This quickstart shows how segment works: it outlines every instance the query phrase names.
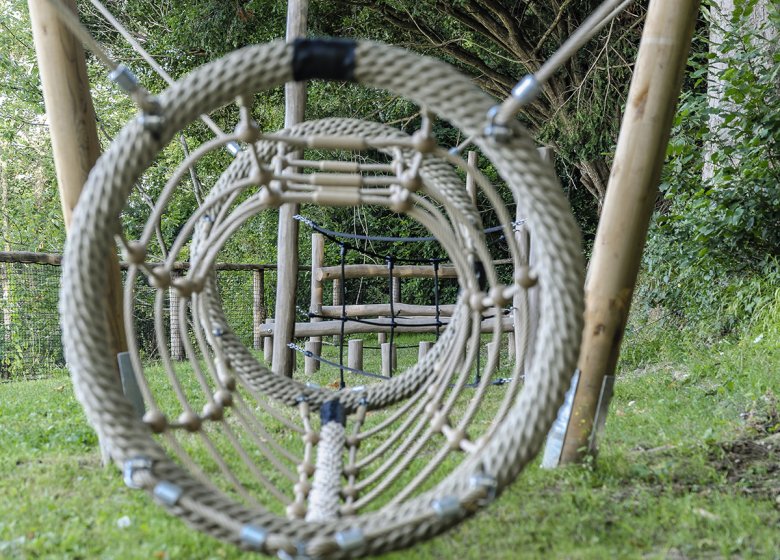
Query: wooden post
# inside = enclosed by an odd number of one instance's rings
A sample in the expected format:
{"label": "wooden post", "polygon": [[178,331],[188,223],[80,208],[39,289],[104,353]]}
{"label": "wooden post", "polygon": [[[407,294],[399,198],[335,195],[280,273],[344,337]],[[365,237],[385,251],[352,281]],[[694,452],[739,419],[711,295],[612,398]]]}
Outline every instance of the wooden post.
{"label": "wooden post", "polygon": [[[83,48],[59,20],[55,9],[50,6],[47,0],[28,0],[29,9],[45,104],[50,128],[55,165],[65,226],[69,228],[73,209],[77,202],[85,180],[100,154],[100,146],[97,134],[95,114],[90,93]],[[123,320],[121,278],[116,253],[109,255],[107,287],[109,307],[107,320],[114,354],[127,350]],[[75,12],[75,0],[62,0]]]}
{"label": "wooden post", "polygon": [[401,278],[393,275],[392,280],[392,298],[393,303],[401,303]]}
{"label": "wooden post", "polygon": [[[298,258],[298,221],[292,217],[299,212],[299,204],[283,204],[279,210],[277,247],[278,261],[275,319],[277,324],[274,340],[274,368],[277,373],[288,377],[292,376],[294,360],[293,351],[286,346],[293,339],[295,320],[295,306],[297,286]],[[303,121],[306,102],[306,87],[304,83],[289,83],[285,84],[285,129]],[[288,0],[286,40],[290,43],[295,39],[306,35],[308,8],[308,0]]]}
{"label": "wooden post", "polygon": [[[377,333],[377,342],[380,347],[386,343],[387,341],[387,334],[384,332],[379,332],[381,333]],[[381,320],[385,318],[382,316],[378,316],[377,319],[381,321]]]}
{"label": "wooden post", "polygon": [[258,269],[253,271],[253,348],[257,351],[261,350],[263,346],[263,342],[261,334],[261,329],[266,317],[265,292],[265,269]]}
{"label": "wooden post", "polygon": [[352,369],[363,370],[363,339],[350,339],[348,343],[348,367]]}
{"label": "wooden post", "polygon": [[[313,337],[305,343],[305,350],[316,356],[320,356],[322,351],[322,341],[321,337]],[[315,373],[319,370],[320,362],[313,357],[305,356],[304,361],[304,372],[308,375]]]}
{"label": "wooden post", "polygon": [[332,285],[332,298],[333,306],[341,306],[343,302],[342,300],[341,287],[342,280],[339,278],[333,280]]}
{"label": "wooden post", "polygon": [[[342,281],[339,277],[339,279],[334,279],[332,283],[332,298],[333,306],[340,306],[343,304],[341,287],[342,285]],[[341,344],[340,337],[337,335],[333,337],[333,342],[336,346]]]}
{"label": "wooden post", "polygon": [[[97,135],[95,114],[90,93],[83,47],[60,21],[56,11],[46,0],[28,0],[29,11],[47,115],[52,142],[52,147],[65,227],[69,229],[73,209],[78,201],[84,182],[100,154],[100,146]],[[112,354],[116,355],[127,350],[122,309],[122,287],[117,255],[113,251],[108,255],[106,286],[107,310],[106,325],[109,334]],[[101,444],[101,452],[104,465],[110,461],[108,449]],[[75,0],[62,0],[70,10],[76,11]],[[121,383],[118,363],[113,360],[117,383]]]}
{"label": "wooden post", "polygon": [[[264,361],[269,368],[272,367],[273,362],[274,346],[274,337],[275,336],[272,335],[264,337],[263,346]],[[266,324],[274,326],[274,319],[267,319]]]}
{"label": "wooden post", "polygon": [[[169,312],[170,341],[170,355],[173,360],[180,361],[184,359],[184,349],[182,339],[182,326],[179,320],[179,310],[180,298],[175,288],[168,288],[169,302],[168,310]],[[171,271],[172,278],[182,275],[177,271]]]}
{"label": "wooden post", "polygon": [[507,332],[507,348],[509,360],[513,360],[513,355],[516,359],[515,351],[516,353],[516,345],[514,331]]}
{"label": "wooden post", "polygon": [[[319,315],[322,314],[323,300],[323,281],[318,278],[317,272],[324,264],[325,237],[320,233],[313,233],[311,243],[312,248],[311,265],[311,282],[310,313]],[[307,369],[312,368],[312,373],[319,370],[320,362],[316,360],[310,359],[307,363]],[[314,337],[310,340],[318,347],[317,354],[321,352],[322,341],[322,337]],[[322,320],[318,317],[312,317],[310,322],[318,322]]]}
{"label": "wooden post", "polygon": [[433,342],[429,341],[420,341],[418,348],[418,361],[422,360],[425,355],[429,352],[433,345]]}
{"label": "wooden post", "polygon": [[497,354],[496,369],[500,368],[500,341],[495,341],[493,342],[488,342],[486,346],[486,351],[489,356],[494,350]]}
{"label": "wooden post", "polygon": [[382,374],[389,377],[395,369],[396,365],[396,345],[388,343],[381,343],[381,362]]}
{"label": "wooden post", "polygon": [[699,0],[651,0],[649,7],[619,138],[611,176],[597,233],[586,286],[586,308],[584,332],[578,365],[580,374],[562,450],[561,463],[576,462],[597,449],[591,433],[602,386],[606,377],[614,374],[648,228],[657,195],[657,187],[666,151],[672,121],[699,7]]}

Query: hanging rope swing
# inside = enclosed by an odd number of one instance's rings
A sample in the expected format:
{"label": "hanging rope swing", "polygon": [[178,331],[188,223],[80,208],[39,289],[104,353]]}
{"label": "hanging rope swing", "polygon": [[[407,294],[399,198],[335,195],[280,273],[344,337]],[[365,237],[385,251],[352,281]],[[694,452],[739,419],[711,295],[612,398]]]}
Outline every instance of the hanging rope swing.
{"label": "hanging rope swing", "polygon": [[[301,40],[292,45],[279,42],[245,48],[200,68],[157,97],[153,109],[128,124],[92,171],[73,221],[64,258],[61,307],[66,353],[79,398],[131,487],[147,489],[159,502],[197,528],[248,549],[281,556],[352,557],[401,548],[437,534],[477,511],[502,491],[537,452],[561,402],[575,366],[581,329],[583,268],[579,232],[555,177],[520,124],[508,122],[500,139],[483,134],[492,100],[445,63],[380,44],[368,42]],[[251,217],[289,202],[343,206],[376,205],[409,215],[438,239],[458,273],[460,293],[454,315],[432,350],[416,365],[384,382],[338,391],[310,386],[269,371],[239,340],[224,317],[211,266],[226,243]],[[238,98],[242,116],[235,133],[222,135],[195,150],[171,175],[139,239],[120,241],[130,264],[125,300],[130,355],[148,411],[139,420],[113,377],[114,366],[104,322],[102,265],[123,228],[120,218],[133,186],[172,138],[196,119]],[[348,119],[310,121],[280,132],[262,132],[250,117],[252,95],[292,80],[349,80],[390,91],[420,105],[428,116],[411,137],[378,124]],[[481,315],[487,309],[499,314],[505,303],[534,284],[540,292],[541,318],[533,368],[522,385],[517,375],[495,405],[485,400],[495,368],[495,356],[488,356],[477,388],[465,391],[480,345]],[[244,147],[178,234],[163,265],[154,266],[147,259],[157,224],[189,170],[205,155],[235,141]],[[430,127],[434,116],[447,121],[467,135],[490,160],[526,213],[539,254],[532,274],[521,260],[511,232],[511,219],[494,187],[479,171],[437,144]],[[511,284],[500,284],[486,245],[482,223],[455,170],[472,173],[505,230],[515,272]],[[157,288],[156,327],[163,368],[144,367],[133,330],[133,288],[139,276]],[[164,301],[168,289],[178,293],[180,324],[192,323],[192,336],[184,341],[190,367],[175,366],[165,350]],[[390,163],[372,170],[342,161],[350,154],[368,151],[385,152]],[[171,266],[188,248],[191,266],[185,277],[175,277]],[[299,160],[301,151],[342,155],[340,159]],[[477,410],[494,415],[490,425],[474,422]],[[480,286],[473,263],[484,266],[486,286]]]}

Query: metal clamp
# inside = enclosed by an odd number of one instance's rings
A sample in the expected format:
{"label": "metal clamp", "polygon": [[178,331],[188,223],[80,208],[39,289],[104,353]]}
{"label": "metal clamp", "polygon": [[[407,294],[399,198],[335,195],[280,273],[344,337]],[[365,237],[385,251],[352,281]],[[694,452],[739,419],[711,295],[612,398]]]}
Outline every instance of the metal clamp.
{"label": "metal clamp", "polygon": [[140,87],[137,77],[133,73],[127,66],[120,64],[108,74],[109,79],[123,90],[128,93],[132,94],[138,91]]}
{"label": "metal clamp", "polygon": [[497,482],[496,478],[485,473],[480,472],[472,475],[470,478],[470,484],[472,488],[484,489],[486,493],[485,497],[478,502],[478,505],[484,506],[493,501],[497,494]]}
{"label": "metal clamp", "polygon": [[453,495],[449,495],[436,499],[431,502],[431,506],[438,517],[443,520],[449,520],[457,518],[464,512],[457,497]]}
{"label": "metal clamp", "polygon": [[509,139],[512,135],[511,129],[504,124],[497,123],[497,118],[501,108],[500,104],[491,107],[487,114],[488,123],[485,127],[483,132],[484,136],[495,140],[502,141]]}
{"label": "metal clamp", "polygon": [[264,529],[255,525],[247,524],[242,527],[240,533],[239,537],[242,543],[250,549],[257,551],[261,551],[265,544],[268,534],[268,532]]}
{"label": "metal clamp", "polygon": [[231,142],[226,143],[224,147],[234,158],[237,157],[242,150],[238,142],[234,141],[229,141]]}
{"label": "metal clamp", "polygon": [[154,496],[163,504],[169,507],[173,507],[177,504],[184,492],[181,487],[168,481],[162,481],[155,485],[153,492]]}
{"label": "metal clamp", "polygon": [[151,458],[139,456],[131,458],[125,461],[123,465],[123,479],[127,487],[134,489],[140,489],[144,487],[135,482],[134,477],[140,471],[147,471],[151,473],[153,465]]}
{"label": "metal clamp", "polygon": [[513,88],[510,95],[516,100],[519,107],[525,106],[536,100],[541,91],[541,85],[534,74],[528,74],[521,79]]}
{"label": "metal clamp", "polygon": [[365,544],[365,538],[361,528],[354,528],[336,533],[334,536],[335,541],[342,550],[346,552],[350,552],[356,550]]}

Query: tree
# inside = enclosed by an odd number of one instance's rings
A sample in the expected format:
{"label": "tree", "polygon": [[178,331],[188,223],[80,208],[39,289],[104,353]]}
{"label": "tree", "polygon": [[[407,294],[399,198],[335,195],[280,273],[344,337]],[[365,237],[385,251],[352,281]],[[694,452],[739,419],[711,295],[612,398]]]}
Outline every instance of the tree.
{"label": "tree", "polygon": [[[430,0],[384,0],[377,2],[365,0],[333,0],[328,4],[341,9],[341,18],[330,18],[331,25],[324,30],[335,33],[352,32],[399,44],[451,61],[470,74],[483,89],[498,99],[505,98],[522,75],[536,71],[546,59],[584,20],[600,2],[478,0],[472,1]],[[609,173],[609,155],[616,139],[644,11],[641,6],[634,6],[609,26],[578,53],[547,83],[538,102],[525,109],[521,117],[540,141],[555,148],[559,161],[577,170],[574,182],[583,186],[600,206],[605,195]]]}

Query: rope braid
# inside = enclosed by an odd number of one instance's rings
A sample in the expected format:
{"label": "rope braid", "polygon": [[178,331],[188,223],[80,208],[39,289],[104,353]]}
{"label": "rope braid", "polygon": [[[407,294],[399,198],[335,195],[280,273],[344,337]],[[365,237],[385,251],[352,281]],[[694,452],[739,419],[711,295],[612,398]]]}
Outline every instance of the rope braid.
{"label": "rope braid", "polygon": [[[128,245],[132,274],[146,274],[158,288],[178,290],[181,314],[191,313],[195,340],[186,348],[202,385],[197,396],[183,389],[174,404],[154,406],[144,421],[138,418],[113,377],[115,358],[107,349],[105,263],[122,228],[120,218],[133,186],[177,133],[196,119],[236,99],[278,86],[293,79],[294,46],[280,41],[240,49],[191,73],[161,94],[155,115],[143,115],[128,124],[91,172],[73,219],[65,251],[60,306],[65,351],[79,399],[129,483],[153,493],[164,506],[196,528],[239,546],[269,554],[287,553],[326,558],[348,558],[402,548],[440,533],[473,513],[506,488],[537,453],[559,407],[575,367],[582,324],[584,266],[579,232],[553,171],[541,161],[527,132],[516,121],[506,124],[512,133],[502,140],[482,134],[492,101],[466,78],[442,62],[372,42],[356,43],[354,79],[365,86],[387,89],[414,102],[463,131],[489,159],[524,210],[539,256],[533,272],[538,280],[541,314],[531,373],[496,425],[480,437],[470,421],[492,375],[490,359],[471,404],[461,407],[468,372],[479,351],[482,310],[499,309],[525,282],[507,211],[494,187],[478,172],[475,180],[507,229],[506,236],[517,269],[513,285],[502,286],[493,267],[478,214],[453,167],[467,170],[463,159],[382,125],[351,119],[327,119],[302,124],[274,135],[237,133],[218,138],[215,147],[238,138],[250,144],[227,168],[203,202],[209,220],[195,220],[190,231],[191,270],[184,278],[168,278],[165,267],[149,269],[143,246]],[[411,369],[361,390],[329,391],[275,375],[241,343],[226,321],[210,266],[227,239],[252,216],[285,200],[314,200],[317,188],[301,183],[275,193],[269,183],[284,182],[271,171],[284,153],[323,138],[346,137],[356,146],[371,145],[411,170],[419,153],[420,188],[408,191],[409,204],[401,209],[436,235],[457,269],[461,290],[452,319],[431,351]],[[425,486],[426,470],[406,488],[399,473],[415,466],[429,450],[434,471],[446,450],[463,456],[438,484]],[[385,185],[356,189],[362,203],[398,208],[396,180]],[[286,518],[277,503],[261,503],[253,468],[279,487],[279,502],[290,507]],[[356,430],[331,421],[310,422],[309,412],[325,410],[334,401]],[[464,246],[486,265],[487,291],[481,291]],[[363,427],[367,412],[393,405],[387,419]],[[134,368],[151,395],[154,390],[135,347]],[[282,451],[290,433],[303,439],[302,451]],[[212,453],[201,458],[187,449],[182,435]],[[400,497],[379,507],[367,498],[391,492]],[[276,439],[260,448],[245,431]],[[274,475],[287,469],[300,486],[288,488],[291,476]],[[163,369],[174,371],[169,356]],[[500,337],[500,320],[492,333]],[[274,462],[259,456],[273,453]]]}

